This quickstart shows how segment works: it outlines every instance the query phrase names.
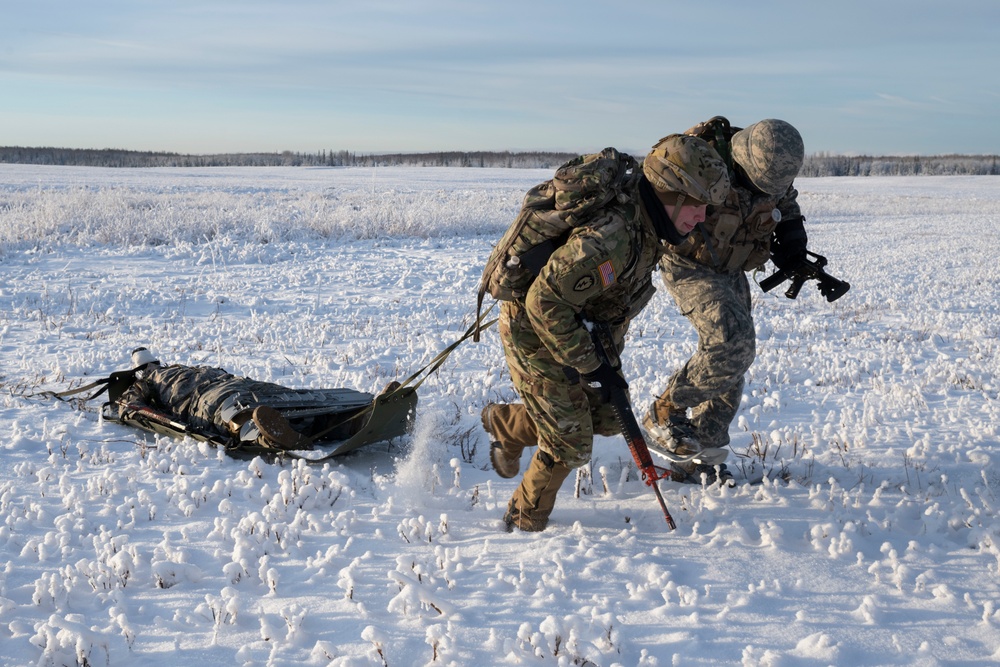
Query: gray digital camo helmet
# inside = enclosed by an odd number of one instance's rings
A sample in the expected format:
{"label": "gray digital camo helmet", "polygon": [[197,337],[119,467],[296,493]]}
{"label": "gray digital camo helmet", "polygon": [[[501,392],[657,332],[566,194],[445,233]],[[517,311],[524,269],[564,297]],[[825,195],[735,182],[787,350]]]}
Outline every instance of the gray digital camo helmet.
{"label": "gray digital camo helmet", "polygon": [[735,162],[741,167],[753,184],[760,190],[771,195],[779,195],[784,193],[792,183],[801,168],[804,158],[804,145],[800,134],[792,125],[784,121],[775,119],[765,119],[751,125],[735,133],[731,138],[732,155]]}
{"label": "gray digital camo helmet", "polygon": [[724,202],[729,192],[730,184],[728,169],[718,153],[703,139],[687,135],[673,134],[662,139],[654,145],[643,161],[643,173],[657,191],[669,193],[676,192],[701,203],[718,205]]}

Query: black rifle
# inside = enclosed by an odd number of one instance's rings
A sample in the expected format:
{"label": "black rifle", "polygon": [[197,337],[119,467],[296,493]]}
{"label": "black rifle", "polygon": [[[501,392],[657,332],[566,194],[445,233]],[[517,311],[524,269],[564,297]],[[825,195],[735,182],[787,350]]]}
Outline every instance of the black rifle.
{"label": "black rifle", "polygon": [[792,265],[782,269],[780,268],[771,275],[760,281],[759,285],[763,291],[767,292],[786,280],[791,279],[792,283],[786,291],[785,296],[790,299],[795,299],[806,280],[817,280],[819,284],[819,290],[828,302],[832,302],[844,295],[850,288],[849,283],[833,277],[826,273],[823,268],[827,263],[826,257],[807,251],[806,255],[815,259],[804,258]]}
{"label": "black rifle", "polygon": [[[671,474],[669,470],[658,468],[654,465],[642,432],[632,410],[629,400],[624,388],[615,386],[610,389],[611,403],[628,446],[645,483],[653,488],[670,530],[676,529],[676,524],[668,509],[656,483],[659,479],[670,478]],[[610,327],[605,323],[596,323],[584,322],[591,334],[599,360],[617,370],[621,368],[617,353],[612,360],[609,350],[614,351],[615,347]]]}

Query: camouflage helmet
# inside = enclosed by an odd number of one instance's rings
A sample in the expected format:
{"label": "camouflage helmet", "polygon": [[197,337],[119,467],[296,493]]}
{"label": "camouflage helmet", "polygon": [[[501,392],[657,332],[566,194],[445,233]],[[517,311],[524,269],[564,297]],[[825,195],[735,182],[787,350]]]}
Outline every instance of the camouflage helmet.
{"label": "camouflage helmet", "polygon": [[731,139],[732,155],[734,160],[743,170],[752,183],[760,190],[771,195],[779,195],[785,192],[798,174],[804,160],[804,145],[799,132],[790,124],[784,121],[775,119],[765,119],[751,125],[735,133]]}
{"label": "camouflage helmet", "polygon": [[730,188],[728,169],[716,151],[701,138],[686,135],[672,134],[658,141],[644,159],[643,173],[657,191],[668,193],[675,192],[685,195],[684,199],[694,199],[701,203],[718,205],[724,202]]}

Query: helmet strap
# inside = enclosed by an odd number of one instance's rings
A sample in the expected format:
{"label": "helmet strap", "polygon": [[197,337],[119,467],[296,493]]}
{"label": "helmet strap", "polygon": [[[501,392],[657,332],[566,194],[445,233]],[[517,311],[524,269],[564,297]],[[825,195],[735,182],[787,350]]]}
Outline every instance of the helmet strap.
{"label": "helmet strap", "polygon": [[677,220],[686,197],[685,193],[678,193],[678,197],[674,207],[673,213],[670,216],[672,223]]}
{"label": "helmet strap", "polygon": [[[644,175],[640,178],[638,188],[643,206],[652,223],[655,232],[658,238],[672,245],[678,245],[686,239],[688,235],[681,235],[668,215],[663,203],[657,195],[654,187]],[[676,217],[677,211],[673,213]]]}

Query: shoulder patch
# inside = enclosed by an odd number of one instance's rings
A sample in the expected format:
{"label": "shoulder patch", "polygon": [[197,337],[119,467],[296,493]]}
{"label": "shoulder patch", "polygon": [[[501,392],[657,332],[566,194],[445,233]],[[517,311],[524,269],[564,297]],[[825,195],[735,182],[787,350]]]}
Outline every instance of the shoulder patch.
{"label": "shoulder patch", "polygon": [[611,260],[609,260],[599,265],[598,267],[602,282],[604,288],[608,288],[616,282],[616,274],[613,266]]}
{"label": "shoulder patch", "polygon": [[595,282],[592,276],[588,275],[580,278],[573,287],[574,291],[583,292],[588,290],[592,288]]}

